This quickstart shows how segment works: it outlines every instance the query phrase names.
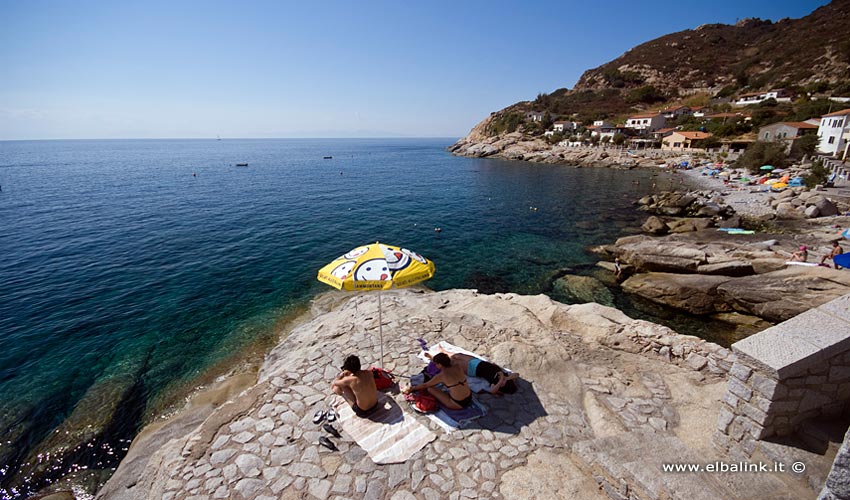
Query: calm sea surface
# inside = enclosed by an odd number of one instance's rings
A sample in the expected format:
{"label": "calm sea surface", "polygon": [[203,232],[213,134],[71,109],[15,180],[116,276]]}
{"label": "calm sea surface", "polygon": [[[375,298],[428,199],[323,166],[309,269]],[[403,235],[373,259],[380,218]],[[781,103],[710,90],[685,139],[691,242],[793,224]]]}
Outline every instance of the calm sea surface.
{"label": "calm sea surface", "polygon": [[[0,449],[0,499],[23,493],[22,478],[31,478],[36,488],[82,468],[95,483],[109,474],[140,425],[162,407],[162,396],[260,339],[276,335],[275,326],[314,295],[329,289],[315,280],[317,268],[356,246],[378,240],[411,248],[436,262],[437,275],[425,284],[434,289],[468,287],[539,294],[554,269],[592,264],[596,259],[583,251],[587,245],[609,243],[645,217],[631,206],[650,184],[650,172],[558,167],[525,163],[454,157],[445,151],[452,139],[395,139],[383,140],[169,140],[0,142]],[[59,461],[49,454],[67,430],[72,444],[87,443],[78,453]],[[84,430],[102,416],[117,415],[99,435]]]}

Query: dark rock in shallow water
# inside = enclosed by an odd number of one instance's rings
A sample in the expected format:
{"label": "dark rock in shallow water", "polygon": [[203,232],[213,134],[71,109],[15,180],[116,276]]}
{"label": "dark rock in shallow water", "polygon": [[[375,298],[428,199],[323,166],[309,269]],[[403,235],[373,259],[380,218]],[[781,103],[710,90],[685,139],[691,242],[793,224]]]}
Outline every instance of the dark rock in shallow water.
{"label": "dark rock in shallow water", "polygon": [[614,306],[614,299],[612,294],[604,284],[595,278],[587,276],[568,275],[560,278],[553,283],[553,290],[556,294],[561,295],[566,298],[568,302],[575,303],[582,303],[595,302],[603,305]]}
{"label": "dark rock in shallow water", "polygon": [[[56,429],[28,450],[24,449],[25,456],[15,468],[15,472],[2,479],[2,487],[8,489],[13,488],[31,493],[68,476],[81,466],[106,472],[86,474],[86,486],[91,494],[107,479],[112,467],[116,466],[127,450],[118,444],[123,440],[129,441],[138,431],[145,402],[140,373],[126,371],[106,375],[91,386],[77,403],[72,412]],[[130,369],[126,364],[117,363],[125,369]]]}

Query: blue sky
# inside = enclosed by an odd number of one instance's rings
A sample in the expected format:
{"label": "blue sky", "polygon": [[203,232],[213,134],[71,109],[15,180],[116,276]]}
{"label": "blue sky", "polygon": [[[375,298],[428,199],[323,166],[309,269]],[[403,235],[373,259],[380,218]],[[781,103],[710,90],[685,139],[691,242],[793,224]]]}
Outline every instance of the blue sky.
{"label": "blue sky", "polygon": [[573,86],[583,72],[618,57],[629,48],[662,35],[711,23],[733,23],[748,16],[774,20],[802,17],[828,1],[804,0],[682,2],[663,0],[642,3],[631,1],[377,1],[175,1],[165,2],[0,0],[0,139],[278,137],[460,137],[491,112],[542,93]]}

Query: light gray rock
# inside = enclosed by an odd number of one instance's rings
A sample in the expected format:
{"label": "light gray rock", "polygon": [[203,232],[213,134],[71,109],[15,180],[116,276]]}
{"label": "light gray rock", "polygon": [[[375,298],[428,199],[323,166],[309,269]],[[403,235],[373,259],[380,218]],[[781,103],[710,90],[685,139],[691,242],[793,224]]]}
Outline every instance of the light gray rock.
{"label": "light gray rock", "polygon": [[260,474],[264,466],[264,461],[255,455],[249,454],[244,454],[236,457],[235,463],[243,475],[247,477],[256,477]]}
{"label": "light gray rock", "polygon": [[699,315],[726,311],[730,309],[717,293],[718,287],[732,279],[721,276],[699,275],[687,275],[667,273],[646,273],[632,276],[622,283],[622,287],[626,292],[638,295],[652,301]]}
{"label": "light gray rock", "polygon": [[213,453],[210,457],[210,463],[213,465],[220,465],[224,463],[229,460],[232,456],[236,454],[237,450],[233,449],[225,449]]}
{"label": "light gray rock", "polygon": [[257,492],[264,488],[265,484],[262,480],[246,478],[238,481],[234,488],[244,499],[254,499]]}

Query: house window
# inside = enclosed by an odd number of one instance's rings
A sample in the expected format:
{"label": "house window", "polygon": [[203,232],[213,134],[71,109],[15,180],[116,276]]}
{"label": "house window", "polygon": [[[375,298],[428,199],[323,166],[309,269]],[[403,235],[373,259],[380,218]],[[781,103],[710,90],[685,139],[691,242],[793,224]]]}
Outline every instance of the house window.
{"label": "house window", "polygon": [[834,144],[835,142],[835,136],[830,136],[828,140],[828,144]]}
{"label": "house window", "polygon": [[764,136],[764,140],[769,140],[769,132],[765,132]]}

